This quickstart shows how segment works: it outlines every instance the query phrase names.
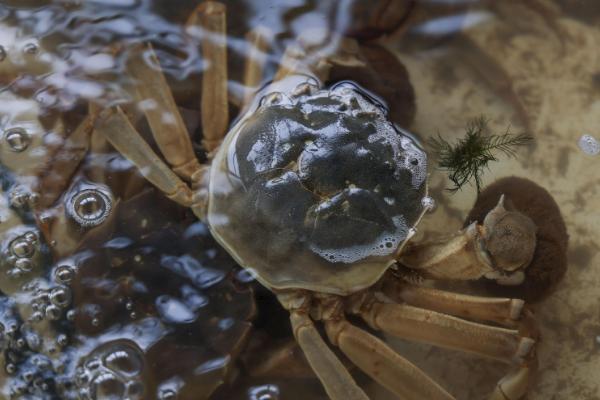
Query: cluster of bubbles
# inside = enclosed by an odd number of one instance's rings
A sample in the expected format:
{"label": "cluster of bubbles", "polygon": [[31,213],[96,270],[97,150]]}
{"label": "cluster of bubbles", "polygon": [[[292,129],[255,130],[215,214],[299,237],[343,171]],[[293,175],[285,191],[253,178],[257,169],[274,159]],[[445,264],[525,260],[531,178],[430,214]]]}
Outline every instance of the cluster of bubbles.
{"label": "cluster of bubbles", "polygon": [[33,311],[29,319],[32,322],[40,322],[45,319],[51,321],[57,321],[64,317],[72,321],[74,317],[74,311],[68,309],[71,305],[72,299],[71,289],[67,286],[57,285],[47,288],[43,288],[39,281],[32,281],[24,286],[23,290],[31,294],[31,307]]}
{"label": "cluster of bubbles", "polygon": [[82,359],[76,370],[75,382],[80,400],[115,399],[141,400],[148,397],[143,383],[144,362],[142,350],[137,347],[135,343],[123,340],[104,344]]}
{"label": "cluster of bubbles", "polygon": [[[205,364],[215,367],[207,375],[219,369],[230,369],[227,363],[211,364],[212,360],[228,359],[228,352],[244,334],[252,298],[246,291],[231,288],[225,277],[234,263],[210,240],[207,228],[200,224],[185,232],[184,239],[193,238],[203,254],[176,256],[177,263],[159,251],[161,241],[169,248],[179,245],[178,240],[153,240],[160,229],[175,230],[168,222],[172,216],[146,210],[136,216],[154,214],[164,221],[140,233],[127,231],[127,226],[117,226],[114,236],[100,230],[106,237],[99,248],[81,250],[82,258],[97,259],[84,267],[76,262],[52,260],[40,230],[32,224],[40,196],[46,196],[33,183],[17,178],[5,193],[11,208],[23,220],[16,228],[0,229],[0,268],[13,278],[14,287],[2,287],[0,298],[0,349],[4,357],[5,378],[0,385],[0,397],[47,399],[146,399],[175,400],[193,385],[194,375],[173,367],[187,382],[164,376],[150,394],[146,387],[150,357],[148,348],[124,339],[128,328],[151,316],[156,325],[136,336],[148,341],[150,337],[172,350],[183,340],[192,355],[182,355],[181,364],[193,366],[193,361],[206,359]],[[206,65],[198,54],[200,35],[190,35],[183,25],[156,14],[153,8],[158,2],[142,0],[96,0],[85,2],[54,2],[51,7],[0,6],[0,23],[11,35],[0,34],[0,72],[18,73],[25,77],[15,84],[15,92],[23,90],[39,103],[41,110],[72,110],[79,99],[94,97],[101,105],[120,94],[124,57],[110,55],[106,45],[117,42],[127,45],[148,41],[155,43],[164,71],[180,78],[201,71]],[[97,233],[115,212],[117,198],[106,185],[86,182],[75,186],[61,199],[66,219],[78,226],[84,242],[86,233]],[[0,146],[20,163],[29,155],[46,150],[37,145],[38,136],[28,125],[2,127]],[[251,388],[248,398],[265,400],[279,398],[278,386],[266,385]],[[101,300],[94,290],[86,291],[85,280],[95,289],[104,285],[112,292]],[[295,96],[311,94],[315,86],[298,86]],[[78,319],[83,315],[92,315],[90,330]],[[54,34],[63,42],[59,48],[51,48]],[[415,168],[411,158],[405,158],[406,168]],[[163,7],[178,10],[165,1]],[[252,279],[243,272],[245,284]],[[113,80],[102,78],[102,74],[112,75]],[[5,42],[14,32],[12,44]],[[131,206],[130,213],[139,211]]]}
{"label": "cluster of bubbles", "polygon": [[17,310],[17,305],[11,298],[0,297],[0,350],[4,359],[4,369],[10,379],[6,380],[2,392],[11,399],[25,398],[52,399],[58,382],[55,378],[64,369],[63,358],[59,353],[54,357],[49,357],[43,337],[29,324],[21,319]]}
{"label": "cluster of bubbles", "polygon": [[22,58],[35,55],[39,53],[39,46],[36,40],[32,38],[23,38],[19,37],[15,42],[10,44],[0,45],[0,63],[7,61],[15,62],[17,64],[21,64]]}
{"label": "cluster of bubbles", "polygon": [[38,194],[27,189],[21,185],[15,183],[11,188],[8,194],[9,202],[14,209],[24,211],[29,210],[34,208],[39,198]]}
{"label": "cluster of bubbles", "polygon": [[[245,320],[253,310],[251,292],[233,286],[226,278],[227,272],[236,265],[211,237],[208,228],[189,214],[183,222],[174,218],[183,210],[153,190],[113,207],[112,188],[80,180],[61,199],[68,220],[85,229],[79,229],[84,245],[73,253],[58,259],[44,243],[44,239],[38,232],[35,239],[21,226],[12,231],[10,240],[4,240],[4,249],[21,258],[30,257],[37,262],[36,268],[25,274],[0,296],[1,348],[5,362],[4,383],[0,383],[0,395],[12,399],[22,398],[80,400],[157,398],[161,400],[190,399],[200,394],[213,392],[223,381],[218,377],[230,370],[232,361],[227,352],[246,336],[249,325]],[[109,221],[104,220],[95,225],[88,223],[102,214],[97,210],[109,210],[117,215]],[[84,219],[87,223],[78,223],[76,215]],[[173,355],[174,360],[165,360],[166,354]]]}
{"label": "cluster of bubbles", "polygon": [[404,239],[411,236],[408,233],[410,229],[402,216],[396,216],[392,218],[396,230],[392,236],[386,232],[381,235],[371,243],[362,246],[356,245],[346,248],[337,248],[325,249],[312,245],[311,249],[324,258],[332,262],[336,263],[340,262],[349,264],[365,258],[365,254],[372,256],[384,256],[397,249]]}
{"label": "cluster of bubbles", "polygon": [[1,253],[3,261],[0,261],[0,265],[4,263],[5,273],[10,277],[17,278],[32,271],[40,262],[43,257],[41,253],[41,243],[39,234],[36,228],[24,226],[20,226],[13,229],[5,234],[1,246]]}

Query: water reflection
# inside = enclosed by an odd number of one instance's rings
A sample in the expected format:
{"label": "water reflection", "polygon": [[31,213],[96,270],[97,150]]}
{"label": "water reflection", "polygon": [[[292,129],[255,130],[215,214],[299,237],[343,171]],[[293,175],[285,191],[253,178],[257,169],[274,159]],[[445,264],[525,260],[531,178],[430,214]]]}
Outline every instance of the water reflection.
{"label": "water reflection", "polygon": [[[125,398],[194,399],[217,390],[215,398],[276,398],[286,396],[325,396],[313,377],[265,378],[253,376],[253,363],[237,358],[247,341],[256,298],[262,310],[254,324],[264,337],[255,340],[261,352],[270,342],[291,337],[286,317],[265,291],[252,295],[253,277],[239,268],[212,240],[205,226],[152,190],[128,160],[120,156],[88,126],[98,108],[121,103],[151,144],[151,136],[138,115],[149,103],[133,104],[135,80],[126,72],[132,50],[141,43],[152,43],[200,159],[205,159],[198,113],[202,72],[211,66],[201,55],[200,42],[208,33],[185,24],[198,2],[191,0],[3,0],[0,5],[0,179],[2,183],[0,205],[0,347],[4,359],[0,393],[7,398]],[[250,50],[246,32],[262,26],[267,46],[254,48],[265,68],[257,87],[272,78],[288,45],[300,37],[319,56],[344,46],[340,32],[360,39],[361,65],[343,64],[331,70],[330,81],[352,79],[385,98],[393,120],[426,136],[438,133],[460,137],[465,121],[482,113],[490,115],[499,131],[511,125],[536,135],[538,146],[524,163],[508,162],[487,175],[486,182],[507,174],[526,175],[547,187],[566,211],[572,246],[570,256],[574,263],[557,295],[538,307],[546,339],[541,347],[542,381],[532,398],[545,398],[559,393],[569,399],[581,392],[593,399],[594,376],[583,371],[596,371],[598,342],[597,294],[598,213],[595,207],[597,180],[593,166],[597,152],[598,89],[597,85],[598,5],[567,0],[539,1],[541,14],[519,4],[503,5],[488,1],[334,1],[255,1],[229,1],[228,30],[230,109],[235,116],[250,92],[243,82],[243,59]],[[422,362],[468,398],[480,398],[477,387],[490,388],[484,376],[471,389],[463,386],[465,376],[495,375],[495,369],[471,360],[455,360],[427,348],[429,359]],[[442,191],[444,178],[432,170],[433,195],[438,206],[425,233],[461,225],[475,194],[468,190],[452,198]],[[386,49],[370,40],[390,32]],[[574,389],[557,387],[562,378],[572,380]],[[402,347],[417,360],[418,345]],[[558,359],[563,370],[549,368]],[[236,384],[222,384],[226,377]]]}

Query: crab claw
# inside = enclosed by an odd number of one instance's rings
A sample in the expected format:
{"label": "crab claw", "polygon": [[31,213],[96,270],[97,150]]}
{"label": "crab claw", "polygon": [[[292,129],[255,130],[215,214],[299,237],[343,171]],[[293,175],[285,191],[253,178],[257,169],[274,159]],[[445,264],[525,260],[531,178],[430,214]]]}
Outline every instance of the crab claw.
{"label": "crab claw", "polygon": [[496,280],[499,284],[512,285],[517,285],[522,283],[525,277],[524,270],[532,261],[536,246],[536,236],[537,228],[533,221],[526,215],[505,207],[505,195],[502,194],[497,204],[485,217],[483,223],[483,240],[490,259],[495,270],[485,275],[488,278]]}
{"label": "crab claw", "polygon": [[[497,281],[500,285],[486,284],[486,288],[496,295],[504,297],[515,297],[522,298],[529,302],[537,301],[548,295],[565,274],[567,266],[568,233],[558,205],[548,191],[529,180],[512,176],[503,178],[491,184],[482,191],[465,221],[465,227],[475,221],[484,224],[487,235],[483,235],[489,243],[487,251],[503,262],[512,259],[501,256],[507,252],[494,247],[494,241],[501,237],[502,233],[512,226],[510,222],[515,219],[510,214],[517,211],[532,221],[537,228],[535,234],[535,247],[525,243],[524,235],[521,240],[517,235],[519,231],[514,231],[507,243],[519,243],[524,249],[513,249],[515,257],[519,254],[526,259],[526,245],[532,246],[529,251],[533,251],[533,258],[528,265]],[[507,286],[505,281],[518,271],[524,275],[523,282]],[[498,197],[505,196],[498,205]],[[494,235],[488,234],[494,226]],[[509,215],[502,217],[507,212]]]}

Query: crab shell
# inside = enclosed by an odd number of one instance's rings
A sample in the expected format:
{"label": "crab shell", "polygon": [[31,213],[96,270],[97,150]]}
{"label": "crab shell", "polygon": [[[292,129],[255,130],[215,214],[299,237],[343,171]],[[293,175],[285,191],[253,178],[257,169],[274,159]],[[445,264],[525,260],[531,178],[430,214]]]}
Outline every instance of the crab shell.
{"label": "crab shell", "polygon": [[239,264],[251,271],[261,283],[272,289],[303,289],[333,294],[346,295],[373,285],[394,261],[405,242],[409,239],[426,208],[423,200],[427,194],[427,160],[424,152],[410,135],[394,126],[387,118],[387,110],[378,100],[354,84],[345,82],[321,91],[316,84],[295,77],[268,87],[269,94],[261,98],[231,130],[216,154],[212,164],[209,191],[208,221],[214,235]]}

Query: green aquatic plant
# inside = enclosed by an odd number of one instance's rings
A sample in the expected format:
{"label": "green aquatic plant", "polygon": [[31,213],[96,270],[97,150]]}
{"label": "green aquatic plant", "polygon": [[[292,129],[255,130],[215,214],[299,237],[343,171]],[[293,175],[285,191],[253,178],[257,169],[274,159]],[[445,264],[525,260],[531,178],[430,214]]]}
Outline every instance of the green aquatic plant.
{"label": "green aquatic plant", "polygon": [[449,142],[438,133],[437,137],[431,138],[429,143],[437,157],[439,168],[448,172],[449,178],[455,185],[447,190],[455,192],[462,188],[466,183],[475,184],[478,194],[481,190],[482,176],[485,168],[489,168],[490,161],[499,161],[496,155],[499,151],[509,157],[514,157],[516,153],[515,147],[529,144],[534,139],[526,134],[511,134],[508,128],[504,134],[491,134],[489,127],[489,120],[482,115],[468,122],[465,136],[453,144]]}

